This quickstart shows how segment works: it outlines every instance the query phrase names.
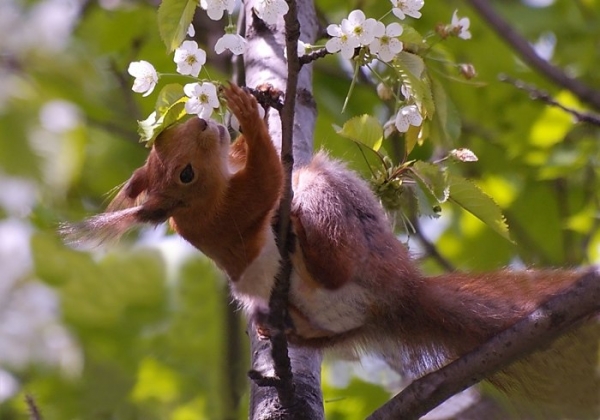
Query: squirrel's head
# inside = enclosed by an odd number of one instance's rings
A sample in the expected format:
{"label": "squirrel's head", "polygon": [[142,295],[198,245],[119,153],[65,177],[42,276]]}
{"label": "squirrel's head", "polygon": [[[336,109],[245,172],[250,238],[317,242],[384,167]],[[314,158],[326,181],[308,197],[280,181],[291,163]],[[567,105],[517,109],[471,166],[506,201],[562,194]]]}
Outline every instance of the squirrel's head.
{"label": "squirrel's head", "polygon": [[136,224],[145,223],[157,224],[165,221],[179,211],[183,211],[187,208],[206,209],[218,200],[218,196],[224,192],[229,175],[228,158],[230,139],[227,129],[214,121],[193,117],[185,122],[169,128],[158,136],[144,165],[136,170],[114,198],[106,212],[92,217],[78,224],[61,226],[61,231],[68,241],[75,243],[99,243],[109,239],[115,239]]}

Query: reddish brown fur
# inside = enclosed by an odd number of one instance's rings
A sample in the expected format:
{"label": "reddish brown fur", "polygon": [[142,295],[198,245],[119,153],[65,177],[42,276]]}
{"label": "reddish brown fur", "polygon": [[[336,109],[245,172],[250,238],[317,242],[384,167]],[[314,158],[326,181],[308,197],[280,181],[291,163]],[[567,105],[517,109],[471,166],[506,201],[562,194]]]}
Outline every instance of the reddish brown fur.
{"label": "reddish brown fur", "polygon": [[[289,340],[302,345],[324,347],[343,345],[360,348],[367,347],[386,354],[402,353],[409,370],[418,375],[470,350],[532,311],[542,303],[571,285],[580,275],[571,271],[502,271],[482,274],[452,273],[428,278],[421,275],[405,248],[396,238],[381,207],[364,182],[342,165],[321,154],[316,156],[309,166],[295,172],[292,222],[298,245],[292,257],[295,275],[291,294],[290,313],[296,327]],[[105,236],[121,234],[125,226],[140,222],[158,223],[169,218],[178,233],[213,260],[227,273],[235,288],[241,281],[258,281],[262,268],[253,267],[260,258],[279,259],[265,254],[272,241],[270,224],[282,190],[283,170],[264,122],[258,115],[256,100],[235,85],[224,91],[230,108],[240,122],[244,134],[229,148],[229,136],[213,122],[194,118],[165,132],[159,136],[144,166],[136,171],[111,204],[108,213],[91,219],[81,227],[84,238],[91,230]],[[252,301],[269,298],[258,292],[256,297],[244,289],[240,293],[249,311],[254,309]],[[189,163],[196,174],[192,182],[185,184],[179,181],[180,174]]]}

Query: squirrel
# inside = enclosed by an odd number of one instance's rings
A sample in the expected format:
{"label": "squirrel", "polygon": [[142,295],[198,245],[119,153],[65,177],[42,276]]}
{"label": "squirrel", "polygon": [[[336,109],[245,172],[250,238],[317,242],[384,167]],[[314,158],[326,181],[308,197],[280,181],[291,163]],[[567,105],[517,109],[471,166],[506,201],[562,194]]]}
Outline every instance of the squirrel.
{"label": "squirrel", "polygon": [[[453,272],[429,278],[420,272],[405,246],[397,239],[383,209],[366,182],[342,163],[319,151],[309,164],[294,171],[292,183],[294,194],[291,219],[296,245],[291,257],[293,268],[289,296],[289,312],[293,325],[288,341],[301,346],[365,350],[398,355],[406,372],[415,377],[438,368],[464,354],[533,311],[546,300],[569,287],[582,274],[568,270],[499,271],[477,274]],[[194,117],[161,133],[156,140],[144,165],[135,171],[108,207],[107,211],[64,229],[64,234],[76,241],[104,240],[118,237],[133,226],[142,223],[157,224],[168,220],[175,231],[212,260],[229,278],[232,292],[248,316],[267,311],[270,294],[279,265],[279,257],[272,223],[282,192],[284,177],[282,166],[264,120],[259,115],[257,101],[252,95],[234,84],[223,90],[228,105],[242,127],[242,134],[232,143],[227,129],[214,121]]]}

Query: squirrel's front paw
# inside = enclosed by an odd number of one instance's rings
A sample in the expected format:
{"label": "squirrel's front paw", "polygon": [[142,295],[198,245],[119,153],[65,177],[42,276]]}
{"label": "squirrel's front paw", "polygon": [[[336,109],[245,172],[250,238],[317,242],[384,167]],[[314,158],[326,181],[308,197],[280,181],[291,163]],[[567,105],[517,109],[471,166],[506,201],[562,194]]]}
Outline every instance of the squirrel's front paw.
{"label": "squirrel's front paw", "polygon": [[272,329],[269,324],[268,319],[269,315],[268,312],[258,309],[254,311],[251,317],[251,322],[255,327],[256,332],[260,340],[268,340],[272,335]]}
{"label": "squirrel's front paw", "polygon": [[233,84],[224,89],[223,93],[227,101],[227,104],[231,111],[239,121],[241,127],[247,129],[252,125],[256,124],[260,119],[258,109],[258,104],[253,95],[234,84]]}
{"label": "squirrel's front paw", "polygon": [[[258,309],[254,311],[251,317],[252,323],[255,327],[258,337],[262,340],[266,340],[271,338],[275,333],[278,329],[273,326],[269,320],[269,315],[268,311]],[[286,336],[294,335],[295,328],[291,324],[291,320],[288,319],[284,324],[285,324],[283,332]]]}

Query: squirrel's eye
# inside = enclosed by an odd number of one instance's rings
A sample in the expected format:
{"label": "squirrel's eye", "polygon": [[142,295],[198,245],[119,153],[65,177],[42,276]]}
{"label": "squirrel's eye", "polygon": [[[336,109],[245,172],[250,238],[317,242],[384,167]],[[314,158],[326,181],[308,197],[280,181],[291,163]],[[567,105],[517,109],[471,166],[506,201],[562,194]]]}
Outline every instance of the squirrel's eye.
{"label": "squirrel's eye", "polygon": [[185,184],[192,182],[194,179],[195,174],[191,164],[188,164],[181,172],[179,178],[180,176],[180,181]]}

